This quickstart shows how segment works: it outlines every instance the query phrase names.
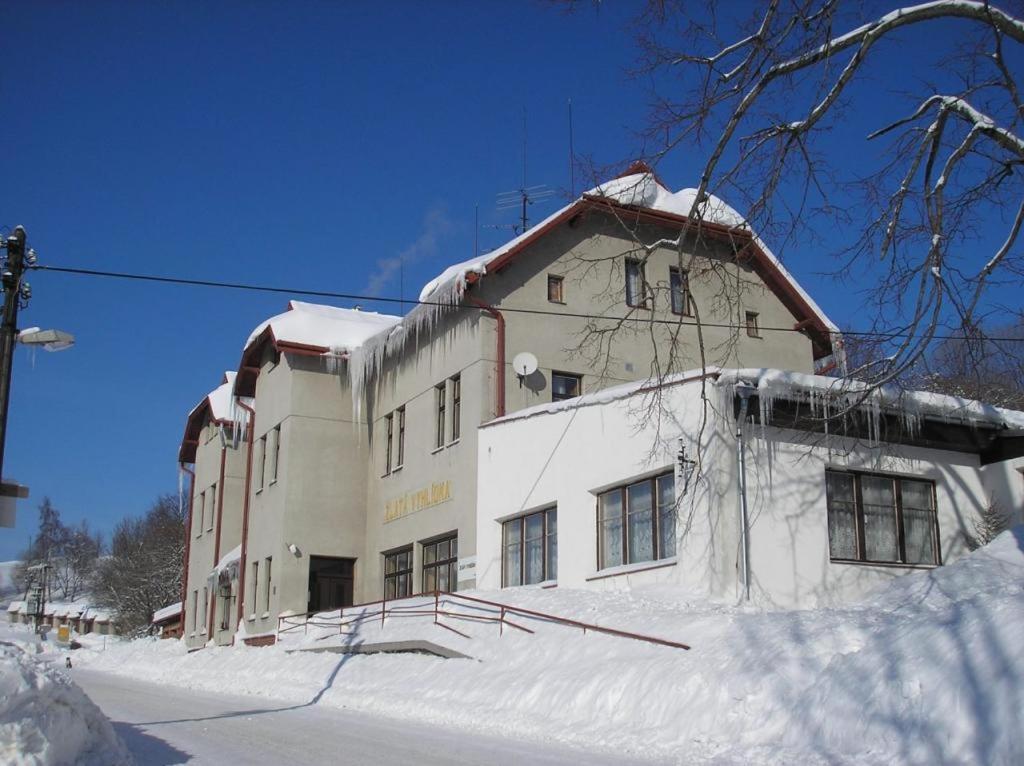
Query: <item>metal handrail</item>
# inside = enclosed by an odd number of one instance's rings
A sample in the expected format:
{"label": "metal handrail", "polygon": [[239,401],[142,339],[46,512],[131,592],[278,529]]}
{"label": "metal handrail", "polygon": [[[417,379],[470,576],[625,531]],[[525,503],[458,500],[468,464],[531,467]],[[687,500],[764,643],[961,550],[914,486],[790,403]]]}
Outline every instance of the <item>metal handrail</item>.
{"label": "metal handrail", "polygon": [[[690,646],[683,643],[648,635],[602,626],[552,614],[458,593],[453,593],[434,590],[396,599],[382,599],[340,608],[338,619],[329,621],[310,619],[323,612],[312,612],[278,617],[278,636],[302,628],[307,634],[309,627],[338,628],[338,634],[344,634],[347,627],[371,619],[381,618],[382,627],[387,617],[433,616],[435,624],[467,637],[464,633],[440,622],[441,617],[498,623],[501,633],[505,625],[533,634],[533,630],[509,621],[506,616],[513,615],[579,629],[585,634],[589,631],[678,649],[689,650]],[[498,611],[498,614],[475,614],[442,609],[442,605],[460,606],[459,601],[486,606]],[[417,605],[394,606],[395,604],[430,597],[434,599],[433,609],[424,609]],[[362,610],[346,619],[346,610]],[[380,607],[371,611],[366,610],[372,607]]]}

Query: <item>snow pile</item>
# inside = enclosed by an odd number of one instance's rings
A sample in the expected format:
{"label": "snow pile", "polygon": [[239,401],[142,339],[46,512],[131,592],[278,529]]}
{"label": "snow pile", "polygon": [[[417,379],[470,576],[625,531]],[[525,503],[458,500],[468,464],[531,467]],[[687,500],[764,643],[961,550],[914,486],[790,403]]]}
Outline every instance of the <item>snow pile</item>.
{"label": "snow pile", "polygon": [[28,656],[20,649],[7,644],[0,644],[0,762],[14,766],[41,766],[46,765],[113,766],[132,764],[133,760],[107,719],[76,685],[60,673],[40,660]]}
{"label": "snow pile", "polygon": [[618,593],[523,588],[476,595],[568,617],[692,644],[688,652],[516,617],[511,620],[536,632],[532,635],[506,626],[501,636],[495,623],[442,618],[469,639],[433,624],[433,616],[369,621],[344,641],[388,640],[413,635],[457,648],[474,659],[442,659],[425,655],[345,655],[284,651],[284,647],[207,649],[189,654],[180,642],[134,641],[99,652],[80,652],[82,665],[186,687],[241,692],[286,700],[360,709],[386,715],[650,757],[721,763],[1024,763],[1024,641],[1024,527],[951,565],[900,577],[865,602],[841,609],[772,612],[702,602],[666,586]]}

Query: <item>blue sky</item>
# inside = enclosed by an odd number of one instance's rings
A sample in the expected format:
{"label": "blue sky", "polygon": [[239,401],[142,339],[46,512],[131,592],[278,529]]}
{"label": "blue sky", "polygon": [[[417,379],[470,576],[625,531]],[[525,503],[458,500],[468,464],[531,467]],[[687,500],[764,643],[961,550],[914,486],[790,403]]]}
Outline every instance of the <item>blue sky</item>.
{"label": "blue sky", "polygon": [[[523,109],[528,121],[528,182],[563,191],[569,186],[566,103],[573,100],[576,151],[612,165],[636,154],[649,100],[642,84],[626,74],[637,56],[627,21],[632,9],[609,3],[571,15],[544,3],[48,3],[5,3],[6,38],[0,88],[4,103],[0,226],[25,225],[42,264],[400,296],[394,258],[404,256],[406,297],[447,265],[473,255],[474,206],[480,205],[480,247],[494,247],[509,235],[489,225],[513,222],[513,214],[495,209],[496,195],[521,184]],[[158,493],[176,490],[176,456],[186,413],[238,363],[243,341],[260,320],[284,309],[287,297],[156,285],[37,272],[30,276],[34,295],[19,324],[62,328],[77,335],[75,349],[59,354],[17,352],[4,473],[31,487],[32,499],[20,504],[17,530],[0,530],[0,560],[15,556],[36,526],[35,504],[48,494],[69,522],[84,518],[104,532],[124,515],[141,513]],[[821,273],[828,269],[816,248],[787,251],[786,265],[839,324],[855,323],[858,305]],[[693,185],[704,154],[678,151],[658,168],[674,188]],[[536,207],[535,220],[560,202]]]}

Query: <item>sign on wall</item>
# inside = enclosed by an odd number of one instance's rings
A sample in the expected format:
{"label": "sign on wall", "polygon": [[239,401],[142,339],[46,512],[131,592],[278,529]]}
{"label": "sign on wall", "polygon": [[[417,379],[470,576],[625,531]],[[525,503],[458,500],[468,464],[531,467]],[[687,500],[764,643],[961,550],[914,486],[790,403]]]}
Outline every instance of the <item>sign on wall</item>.
{"label": "sign on wall", "polygon": [[385,503],[384,524],[416,512],[439,505],[453,499],[452,483],[449,479],[441,482],[435,482],[424,488],[405,493]]}
{"label": "sign on wall", "polygon": [[476,555],[458,559],[458,565],[457,582],[464,582],[476,579]]}

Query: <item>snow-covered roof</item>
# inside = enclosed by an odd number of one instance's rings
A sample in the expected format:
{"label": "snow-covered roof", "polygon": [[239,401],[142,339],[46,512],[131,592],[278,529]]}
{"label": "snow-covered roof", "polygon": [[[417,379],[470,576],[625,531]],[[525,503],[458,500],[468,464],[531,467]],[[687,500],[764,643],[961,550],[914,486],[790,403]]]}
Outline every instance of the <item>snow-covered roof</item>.
{"label": "snow-covered roof", "polygon": [[722,387],[734,387],[742,381],[756,387],[763,413],[769,419],[772,400],[796,396],[804,397],[821,403],[822,414],[826,415],[852,403],[874,409],[901,412],[914,419],[933,417],[968,423],[983,424],[1006,429],[1024,429],[1024,412],[1006,409],[980,401],[929,392],[902,389],[892,385],[876,387],[861,381],[815,375],[765,368],[724,370],[716,379],[716,385]]}
{"label": "snow-covered roof", "polygon": [[241,556],[241,543],[221,557],[214,568],[213,572],[218,573],[226,569],[231,564],[240,560]]}
{"label": "snow-covered roof", "polygon": [[9,604],[7,611],[10,613],[16,613],[21,611],[24,606],[24,601],[14,601]]}
{"label": "snow-covered roof", "polygon": [[855,404],[878,413],[884,411],[901,414],[908,420],[918,421],[924,418],[937,418],[1013,430],[1024,429],[1024,412],[1005,409],[983,402],[928,392],[904,390],[893,386],[872,387],[861,381],[765,368],[731,369],[709,367],[704,370],[695,369],[666,376],[662,381],[642,380],[619,385],[570,399],[536,405],[485,423],[482,428],[527,418],[613,402],[662,387],[696,382],[705,377],[711,378],[716,387],[730,396],[740,381],[756,387],[763,422],[770,423],[772,402],[778,399],[801,397],[819,403],[822,416],[837,411],[846,404]]}
{"label": "snow-covered roof", "polygon": [[317,347],[337,353],[349,351],[362,345],[367,339],[400,322],[400,317],[355,309],[348,309],[296,301],[289,302],[287,311],[267,319],[255,328],[245,343],[246,350],[269,328],[275,341],[292,344]]}
{"label": "snow-covered roof", "polygon": [[[585,192],[581,198],[606,198],[622,204],[645,208],[684,217],[690,216],[698,190],[694,188],[685,188],[673,193],[659,183],[653,172],[646,171],[625,175],[611,180]],[[557,219],[565,214],[581,200],[577,200],[555,212],[543,221],[500,247],[485,254],[448,267],[423,287],[419,297],[421,302],[442,297],[443,301],[451,302],[445,293],[464,290],[467,277],[471,274],[483,275],[487,273],[487,267]],[[743,216],[721,199],[713,195],[708,195],[698,209],[701,220],[730,228],[743,229],[752,236],[765,255],[800,295],[812,310],[831,331],[839,333],[838,328],[802,288],[761,239],[749,227]]]}
{"label": "snow-covered roof", "polygon": [[155,611],[152,617],[152,622],[155,623],[163,621],[180,615],[182,611],[182,602],[176,602],[176,603],[169,605]]}

